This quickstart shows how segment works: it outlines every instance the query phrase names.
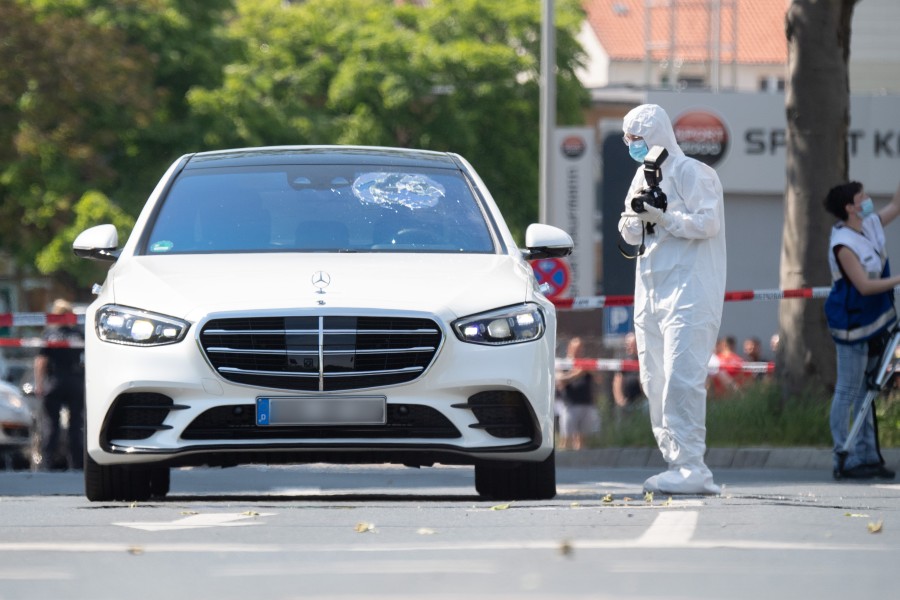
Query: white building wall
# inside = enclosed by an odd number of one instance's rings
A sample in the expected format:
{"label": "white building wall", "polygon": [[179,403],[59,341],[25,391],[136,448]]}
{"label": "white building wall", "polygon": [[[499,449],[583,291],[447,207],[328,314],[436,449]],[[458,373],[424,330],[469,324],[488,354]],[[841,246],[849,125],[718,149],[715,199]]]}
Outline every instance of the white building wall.
{"label": "white building wall", "polygon": [[585,20],[577,37],[587,56],[585,67],[576,71],[576,75],[586,88],[604,87],[610,83],[610,61],[608,55],[601,45],[589,23]]}
{"label": "white building wall", "polygon": [[[897,29],[900,24],[900,0],[866,0],[855,5],[852,25],[850,61],[850,89],[853,94],[880,93],[900,93],[900,36]],[[644,86],[646,82],[645,66],[642,61],[623,62],[610,60],[589,24],[585,20],[579,38],[588,56],[586,68],[578,75],[587,88],[608,86]],[[759,80],[766,78],[787,78],[787,65],[739,65],[737,69],[737,91],[759,91]],[[732,65],[725,63],[720,66],[720,89],[733,89]],[[704,75],[708,73],[707,65],[682,65],[680,72],[688,76]],[[653,65],[651,86],[658,86],[667,68]]]}
{"label": "white building wall", "polygon": [[609,68],[608,85],[613,86],[642,86],[644,81],[644,67],[643,63],[614,61],[609,63]]}
{"label": "white building wall", "polygon": [[900,93],[900,36],[897,31],[900,24],[900,3],[896,0],[866,0],[855,5],[852,23],[850,63],[850,87],[852,93]]}
{"label": "white building wall", "polygon": [[[588,85],[588,81],[601,81],[605,79],[592,70],[581,72],[578,75],[585,87],[592,88],[608,86],[615,87],[620,86],[643,87],[646,80],[646,67],[643,61],[611,61],[605,53],[591,55],[591,61],[601,61],[607,71],[604,84],[596,85]],[[720,68],[720,90],[733,90],[735,73],[737,77],[737,91],[752,92],[760,91],[760,81],[764,79],[784,80],[787,74],[785,65],[738,65],[735,69],[729,64],[722,64]],[[677,77],[686,77],[708,79],[710,70],[706,64],[688,63],[682,65],[677,71]],[[651,87],[660,87],[664,79],[668,74],[668,67],[658,64],[650,64]]]}

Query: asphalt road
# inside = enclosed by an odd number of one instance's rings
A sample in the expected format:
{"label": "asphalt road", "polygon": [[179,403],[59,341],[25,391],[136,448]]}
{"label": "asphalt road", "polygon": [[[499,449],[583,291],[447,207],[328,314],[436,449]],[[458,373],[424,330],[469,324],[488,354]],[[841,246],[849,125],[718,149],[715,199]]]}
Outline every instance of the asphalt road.
{"label": "asphalt road", "polygon": [[471,467],[420,469],[312,465],[291,467],[174,470],[171,494],[165,501],[89,503],[81,495],[81,473],[0,472],[0,599],[103,599],[374,598],[607,598],[796,599],[891,598],[897,595],[896,563],[900,552],[900,483],[836,483],[822,470],[784,469],[718,469],[715,477],[725,487],[722,497],[644,497],[640,483],[655,471],[647,468],[561,467],[558,497],[551,501],[498,503],[484,501],[475,496]]}

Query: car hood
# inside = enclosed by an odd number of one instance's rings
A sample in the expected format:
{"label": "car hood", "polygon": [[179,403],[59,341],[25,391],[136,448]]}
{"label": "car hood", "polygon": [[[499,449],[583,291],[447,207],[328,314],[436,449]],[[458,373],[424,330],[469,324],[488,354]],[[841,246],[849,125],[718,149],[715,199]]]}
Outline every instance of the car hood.
{"label": "car hood", "polygon": [[5,424],[30,425],[31,421],[31,416],[29,408],[26,402],[20,395],[17,389],[10,384],[0,381],[0,422]]}
{"label": "car hood", "polygon": [[[118,263],[111,272],[101,300],[148,310],[195,321],[210,313],[251,310],[342,309],[364,309],[418,311],[440,314],[449,319],[527,301],[533,297],[533,275],[527,263],[508,255],[461,255],[398,253],[324,253],[309,254],[295,253],[257,254],[137,256]],[[329,281],[327,285],[312,282],[320,271]]]}

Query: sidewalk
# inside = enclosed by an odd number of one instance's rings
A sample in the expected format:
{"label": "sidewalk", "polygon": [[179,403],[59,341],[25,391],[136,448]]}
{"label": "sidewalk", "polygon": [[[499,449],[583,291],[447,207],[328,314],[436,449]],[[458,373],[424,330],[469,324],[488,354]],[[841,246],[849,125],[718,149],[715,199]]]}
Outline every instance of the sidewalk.
{"label": "sidewalk", "polygon": [[[708,448],[706,462],[711,469],[720,468],[747,468],[806,469],[831,471],[832,467],[832,451],[827,448]],[[556,464],[561,467],[596,467],[665,468],[665,464],[657,448],[604,448],[574,451],[570,450],[556,450]],[[900,448],[881,449],[888,468],[900,468]]]}

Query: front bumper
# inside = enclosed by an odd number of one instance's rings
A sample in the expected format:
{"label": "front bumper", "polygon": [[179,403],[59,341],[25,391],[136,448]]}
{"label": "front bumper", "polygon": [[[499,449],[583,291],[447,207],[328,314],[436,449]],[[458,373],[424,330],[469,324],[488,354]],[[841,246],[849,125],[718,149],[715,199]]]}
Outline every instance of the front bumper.
{"label": "front bumper", "polygon": [[[86,344],[87,451],[98,464],[230,465],[256,463],[334,462],[338,463],[473,464],[486,460],[542,461],[553,449],[553,369],[554,336],[550,333],[533,342],[495,347],[459,342],[447,325],[431,315],[443,330],[443,342],[433,362],[419,378],[398,385],[332,392],[300,392],[233,383],[220,376],[205,358],[196,330],[180,343],[149,348],[117,345],[100,341],[90,330]],[[258,397],[338,398],[361,395],[384,397],[387,416],[385,425],[323,426],[257,426],[255,404]]]}

